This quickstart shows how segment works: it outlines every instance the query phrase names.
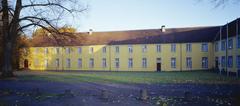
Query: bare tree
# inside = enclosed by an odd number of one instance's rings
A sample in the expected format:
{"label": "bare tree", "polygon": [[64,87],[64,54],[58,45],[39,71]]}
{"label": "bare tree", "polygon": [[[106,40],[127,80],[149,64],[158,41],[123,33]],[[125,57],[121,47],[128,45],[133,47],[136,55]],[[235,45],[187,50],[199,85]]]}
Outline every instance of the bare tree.
{"label": "bare tree", "polygon": [[[227,5],[228,3],[232,3],[237,4],[240,2],[239,0],[205,0],[213,4],[215,8],[222,7],[228,6]],[[203,0],[197,0],[200,1],[205,1]]]}
{"label": "bare tree", "polygon": [[[2,71],[2,76],[5,77],[9,77],[13,76],[12,60],[13,60],[12,54],[14,53],[14,49],[13,48],[15,47],[17,38],[22,34],[19,33],[23,33],[35,27],[40,27],[50,32],[51,33],[59,33],[57,29],[59,25],[59,23],[62,23],[61,19],[63,19],[70,16],[73,17],[79,16],[79,13],[82,13],[89,7],[81,5],[82,3],[79,2],[79,0],[1,0],[0,7],[0,13],[1,13],[0,17],[2,17],[2,32],[3,38],[2,36],[3,41],[2,44],[3,48]],[[50,34],[54,37],[55,37],[59,34]],[[51,30],[48,30],[50,26]]]}

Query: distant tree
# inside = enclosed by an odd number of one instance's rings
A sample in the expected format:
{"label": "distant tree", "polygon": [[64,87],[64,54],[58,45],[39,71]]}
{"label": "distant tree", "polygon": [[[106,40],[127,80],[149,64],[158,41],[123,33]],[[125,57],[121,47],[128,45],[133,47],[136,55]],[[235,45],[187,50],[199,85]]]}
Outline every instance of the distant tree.
{"label": "distant tree", "polygon": [[[64,19],[64,17],[72,16],[73,17],[79,16],[79,13],[81,13],[87,10],[87,6],[85,6],[81,5],[80,0],[1,0],[0,7],[0,13],[2,28],[2,44],[3,51],[1,55],[3,56],[2,61],[2,69],[1,67],[3,77],[12,77],[13,75],[13,68],[12,64],[13,64],[14,57],[12,57],[15,52],[14,49],[16,47],[16,43],[19,37],[20,36],[31,28],[38,27],[40,27],[46,30],[50,33],[57,33],[62,34],[57,29],[59,26],[58,22],[59,23],[61,19]],[[58,34],[50,34],[54,37]],[[48,26],[49,27],[54,30],[49,30]]]}
{"label": "distant tree", "polygon": [[[213,3],[213,4],[215,8],[220,7],[225,7],[228,3],[232,2],[230,3],[235,3],[235,4],[240,2],[240,0],[206,0],[208,1],[212,3]],[[204,1],[202,0],[197,0],[200,1]]]}

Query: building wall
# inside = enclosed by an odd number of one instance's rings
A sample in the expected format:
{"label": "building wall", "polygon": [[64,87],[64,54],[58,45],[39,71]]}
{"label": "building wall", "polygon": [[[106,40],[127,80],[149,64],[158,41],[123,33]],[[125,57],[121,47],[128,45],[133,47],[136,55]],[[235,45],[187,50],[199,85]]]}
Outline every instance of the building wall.
{"label": "building wall", "polygon": [[[29,69],[34,70],[93,70],[110,71],[108,70],[115,71],[157,71],[157,58],[161,58],[161,71],[171,71],[192,70],[196,70],[209,69],[213,68],[214,55],[213,51],[213,47],[212,43],[208,43],[208,52],[201,52],[202,43],[191,43],[192,47],[190,52],[186,52],[186,43],[176,43],[176,52],[171,52],[171,44],[146,44],[147,48],[146,52],[142,52],[143,44],[136,44],[132,45],[133,52],[129,54],[129,45],[101,45],[79,46],[75,46],[53,47],[29,47],[29,54],[26,58],[29,62]],[[208,68],[202,68],[202,57],[208,57]],[[192,67],[187,69],[186,64],[186,58],[191,56],[192,60]],[[171,68],[171,58],[176,58],[176,68]],[[133,67],[129,69],[128,62],[128,58],[132,58],[133,62]],[[142,65],[142,61],[143,57],[147,59],[147,67],[144,68]],[[90,68],[89,63],[91,58],[94,59],[94,67]],[[115,58],[119,58],[119,68],[116,68],[115,64]],[[82,67],[78,67],[78,60],[80,57],[82,60]],[[106,67],[103,67],[102,61],[104,57],[106,60]],[[161,45],[161,51],[157,53],[157,45]],[[70,67],[67,67],[67,59],[70,59],[71,63]],[[20,61],[20,66],[24,67],[24,60]],[[116,46],[120,47],[119,48],[119,53],[116,53]],[[57,67],[56,59],[59,59],[59,67]],[[81,53],[77,52],[79,47],[81,47]],[[103,53],[103,48],[106,47],[106,53]],[[70,48],[70,53],[66,52],[67,48]],[[93,48],[93,53],[89,52],[90,48]],[[59,53],[56,52],[55,48],[59,48]],[[48,53],[46,53],[46,48],[48,49]]]}
{"label": "building wall", "polygon": [[[221,50],[220,39],[219,41],[215,41],[214,44],[215,44],[214,47],[214,67],[216,67],[215,60],[216,62],[216,57],[218,57],[218,63],[219,63],[218,66],[219,68],[226,71],[226,67],[227,63],[224,64],[226,65],[222,67],[220,64],[222,64],[221,61],[222,55],[223,56],[225,56],[225,57],[226,58],[226,56],[230,56],[234,57],[233,58],[232,65],[233,65],[232,67],[228,67],[228,71],[233,72],[237,72],[237,70],[240,70],[240,68],[237,67],[237,56],[240,56],[240,48],[238,47],[237,46],[237,36],[233,36],[235,37],[231,37],[227,39],[232,39],[233,41],[233,47],[232,49],[228,49],[227,51],[227,55],[226,53],[227,46],[225,49],[226,50]],[[218,43],[218,48],[220,48],[216,51],[215,49],[216,47],[216,43]],[[226,43],[226,39],[222,39],[221,41],[225,41]],[[219,57],[220,57],[221,57],[220,60]],[[227,60],[225,59],[225,61]]]}

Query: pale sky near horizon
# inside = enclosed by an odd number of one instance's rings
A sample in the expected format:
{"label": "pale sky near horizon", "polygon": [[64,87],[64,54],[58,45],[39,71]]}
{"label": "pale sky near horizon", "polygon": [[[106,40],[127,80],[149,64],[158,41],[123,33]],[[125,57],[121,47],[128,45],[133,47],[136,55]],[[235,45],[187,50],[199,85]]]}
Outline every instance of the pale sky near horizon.
{"label": "pale sky near horizon", "polygon": [[233,2],[229,2],[225,7],[214,8],[214,4],[212,4],[207,0],[201,2],[197,2],[200,0],[87,0],[83,3],[87,3],[90,7],[88,11],[82,15],[80,19],[68,20],[68,23],[72,24],[75,27],[77,27],[78,31],[87,31],[92,28],[95,31],[114,31],[123,30],[146,29],[154,29],[161,28],[162,25],[166,25],[167,28],[185,27],[204,26],[213,26],[222,25],[232,21],[240,16],[240,3]]}

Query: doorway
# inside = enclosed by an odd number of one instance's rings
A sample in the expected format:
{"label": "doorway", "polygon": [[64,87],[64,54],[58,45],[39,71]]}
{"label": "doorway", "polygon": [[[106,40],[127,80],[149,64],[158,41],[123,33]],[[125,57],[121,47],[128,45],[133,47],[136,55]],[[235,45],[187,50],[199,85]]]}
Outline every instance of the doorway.
{"label": "doorway", "polygon": [[27,69],[28,69],[28,60],[26,58],[24,61],[24,68]]}
{"label": "doorway", "polygon": [[161,63],[157,63],[157,71],[160,72],[161,70]]}

